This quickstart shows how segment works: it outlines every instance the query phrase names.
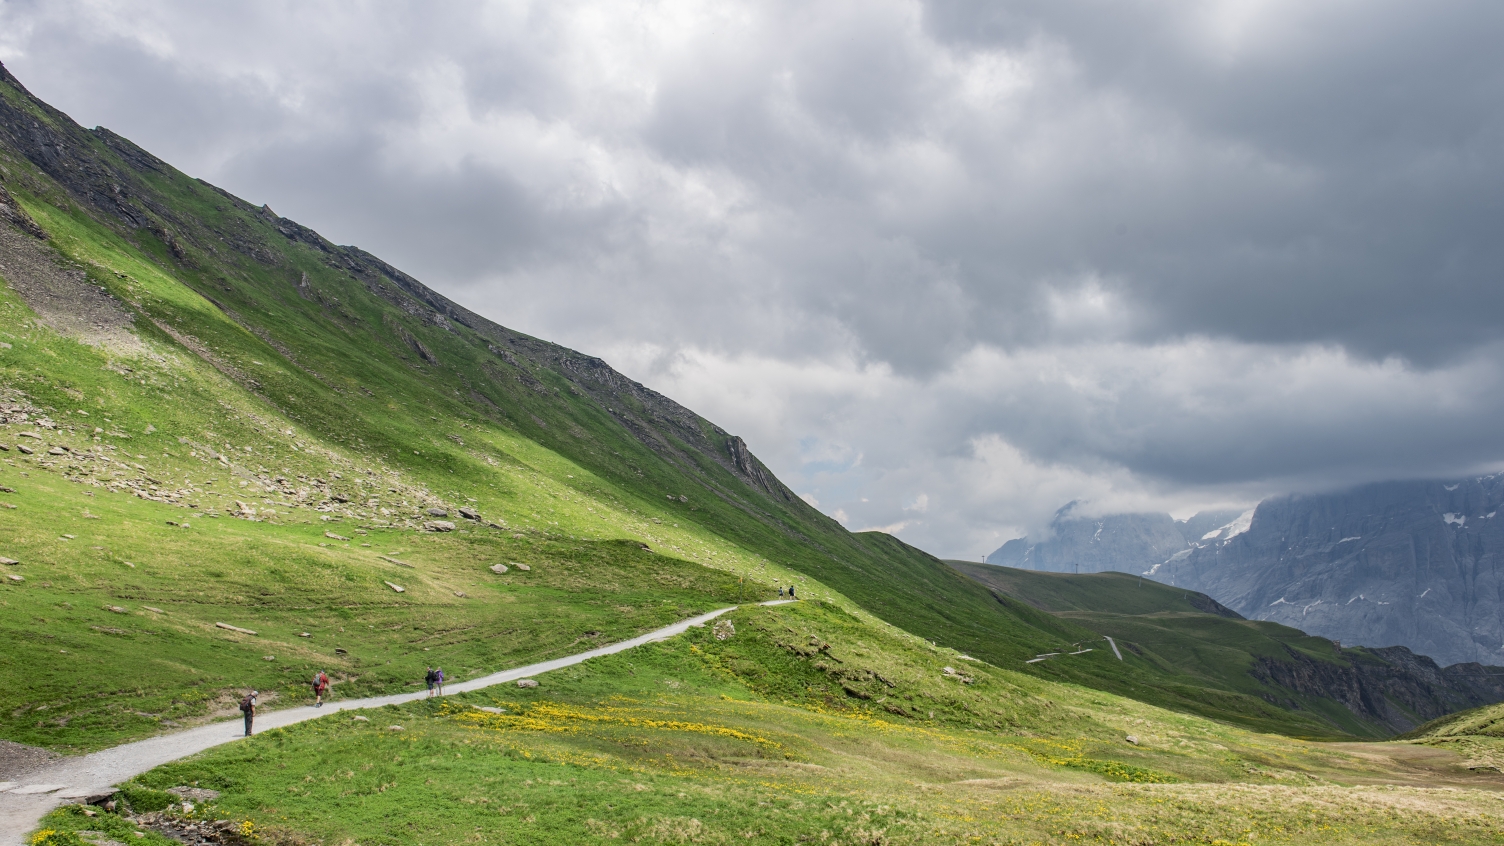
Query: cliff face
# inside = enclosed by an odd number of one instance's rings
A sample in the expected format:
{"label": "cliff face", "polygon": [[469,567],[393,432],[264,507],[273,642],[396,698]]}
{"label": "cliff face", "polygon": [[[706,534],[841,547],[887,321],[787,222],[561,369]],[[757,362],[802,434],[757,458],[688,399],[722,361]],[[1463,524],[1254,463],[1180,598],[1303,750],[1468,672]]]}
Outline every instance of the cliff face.
{"label": "cliff face", "polygon": [[[1309,696],[1334,699],[1360,718],[1383,724],[1399,734],[1447,714],[1504,700],[1504,668],[1463,663],[1443,668],[1426,656],[1414,654],[1403,646],[1378,649],[1349,650],[1344,653],[1358,658],[1346,666],[1318,661],[1291,649],[1287,659],[1260,657],[1249,673],[1263,683]],[[1300,707],[1293,701],[1282,702],[1266,694],[1266,699],[1286,707]]]}
{"label": "cliff face", "polygon": [[1052,521],[1049,539],[1035,542],[1028,538],[1012,539],[986,558],[986,563],[1041,571],[1085,574],[1109,571],[1142,573],[1189,549],[1210,531],[1218,530],[1236,518],[1237,512],[1204,512],[1179,523],[1166,513],[1121,514],[1093,517],[1076,517],[1077,503],[1071,503],[1059,510]]}
{"label": "cliff face", "polygon": [[1336,494],[1277,498],[1259,504],[1247,531],[1197,548],[1161,567],[1153,576],[1158,580],[1204,592],[1251,619],[1272,620],[1346,643],[1379,647],[1399,644],[1448,664],[1467,662],[1504,665],[1504,520],[1504,477],[1490,476],[1452,482],[1394,482],[1369,485]]}

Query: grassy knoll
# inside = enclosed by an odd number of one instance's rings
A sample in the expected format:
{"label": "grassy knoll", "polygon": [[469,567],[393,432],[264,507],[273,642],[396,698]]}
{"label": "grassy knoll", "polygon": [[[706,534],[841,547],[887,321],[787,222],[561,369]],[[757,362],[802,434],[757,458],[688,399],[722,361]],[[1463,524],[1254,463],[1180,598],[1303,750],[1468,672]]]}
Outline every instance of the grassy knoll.
{"label": "grassy knoll", "polygon": [[1408,741],[1453,752],[1462,757],[1464,766],[1471,770],[1504,773],[1504,702],[1446,716],[1430,722],[1403,736]]}
{"label": "grassy knoll", "polygon": [[[366,712],[364,722],[345,714],[279,730],[150,772],[126,790],[139,810],[167,805],[166,788],[193,784],[221,791],[220,798],[192,813],[248,823],[266,842],[387,844],[644,842],[649,843],[1310,843],[1497,843],[1504,802],[1497,781],[1438,763],[1398,764],[1384,744],[1342,750],[1266,735],[968,661],[890,628],[864,623],[835,606],[808,604],[739,610],[729,618],[736,632],[722,641],[711,628],[544,676],[538,689],[502,688]],[[58,830],[130,825],[64,810],[46,823]],[[884,707],[900,702],[908,717]]]}
{"label": "grassy knoll", "polygon": [[1116,572],[1085,574],[1052,573],[948,559],[948,565],[973,579],[1048,612],[1103,612],[1133,615],[1168,612],[1209,613],[1236,619],[1240,616],[1200,593],[1167,585],[1139,576]]}

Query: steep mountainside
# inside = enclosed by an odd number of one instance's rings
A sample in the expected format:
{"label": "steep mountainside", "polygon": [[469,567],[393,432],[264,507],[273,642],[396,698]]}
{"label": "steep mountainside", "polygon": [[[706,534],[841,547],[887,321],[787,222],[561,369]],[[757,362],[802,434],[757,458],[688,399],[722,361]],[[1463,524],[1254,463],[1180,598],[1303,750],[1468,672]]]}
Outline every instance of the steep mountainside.
{"label": "steep mountainside", "polygon": [[[865,611],[914,635],[997,664],[1052,675],[1022,661],[1090,633],[991,592],[886,533],[850,533],[791,494],[737,437],[591,357],[502,327],[457,305],[365,251],[331,243],[310,229],[184,174],[106,129],[87,130],[33,96],[0,67],[0,428],[6,495],[0,556],[18,561],[0,628],[12,648],[0,657],[0,732],[29,743],[87,748],[211,712],[233,683],[279,683],[321,664],[361,694],[399,687],[424,660],[443,657],[470,672],[555,653],[588,638],[621,637],[718,602],[776,596],[776,585],[799,581],[802,595]],[[1104,664],[1076,681],[1108,684],[1123,668]],[[238,638],[219,622],[262,633]]]}
{"label": "steep mountainside", "polygon": [[1463,662],[1504,664],[1504,526],[1497,515],[1504,505],[1504,477],[1489,476],[1455,481],[1382,482],[1335,494],[1270,499],[1259,505],[1246,532],[1210,544],[1166,565],[1155,574],[1160,580],[1208,593],[1249,618],[1281,622],[1349,644],[1384,646],[1399,644],[1448,664]]}
{"label": "steep mountainside", "polygon": [[1084,574],[1111,571],[1134,573],[1144,572],[1203,542],[1206,535],[1222,531],[1239,516],[1237,512],[1202,512],[1185,521],[1177,521],[1165,513],[1121,514],[1092,517],[1077,517],[1079,504],[1073,502],[1059,509],[1050,525],[1050,538],[1035,542],[1025,538],[1010,540],[986,558],[988,564],[1042,571]]}

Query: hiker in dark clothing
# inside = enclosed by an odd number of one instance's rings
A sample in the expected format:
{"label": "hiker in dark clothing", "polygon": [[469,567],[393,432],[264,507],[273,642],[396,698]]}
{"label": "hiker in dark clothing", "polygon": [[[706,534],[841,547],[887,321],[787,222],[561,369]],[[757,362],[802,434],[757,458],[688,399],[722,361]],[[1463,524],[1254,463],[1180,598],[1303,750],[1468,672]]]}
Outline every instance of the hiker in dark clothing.
{"label": "hiker in dark clothing", "polygon": [[785,588],[780,585],[779,588],[779,595],[780,599],[784,598],[785,594]]}
{"label": "hiker in dark clothing", "polygon": [[434,696],[434,689],[437,682],[437,676],[433,667],[428,667],[425,676],[429,699]]}
{"label": "hiker in dark clothing", "polygon": [[252,728],[256,707],[258,703],[258,691],[253,689],[243,698],[240,704],[240,709],[244,715],[244,734],[248,737],[252,735]]}
{"label": "hiker in dark clothing", "polygon": [[795,587],[791,584],[788,591],[788,595],[790,599],[796,599],[795,592]]}

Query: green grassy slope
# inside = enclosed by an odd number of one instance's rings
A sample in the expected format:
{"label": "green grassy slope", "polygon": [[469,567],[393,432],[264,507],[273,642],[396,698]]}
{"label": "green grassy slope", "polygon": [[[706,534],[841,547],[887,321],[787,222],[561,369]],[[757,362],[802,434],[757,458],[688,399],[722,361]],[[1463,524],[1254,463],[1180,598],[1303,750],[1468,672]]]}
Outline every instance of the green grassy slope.
{"label": "green grassy slope", "polygon": [[[3,555],[20,561],[0,626],[25,647],[0,656],[8,737],[80,749],[147,731],[229,700],[236,685],[266,684],[281,656],[257,665],[263,653],[294,652],[285,694],[319,661],[368,685],[394,685],[430,657],[484,670],[472,647],[446,644],[455,655],[382,652],[379,643],[319,643],[313,626],[338,607],[357,617],[388,607],[395,620],[418,607],[452,613],[455,631],[516,603],[557,628],[518,639],[506,660],[546,654],[587,630],[614,637],[661,621],[661,613],[625,614],[616,626],[582,605],[643,609],[657,578],[641,572],[642,546],[657,556],[653,568],[697,564],[663,600],[686,613],[735,598],[766,597],[797,579],[805,596],[833,596],[929,639],[961,646],[996,662],[1021,659],[1076,632],[1030,609],[1006,605],[938,561],[884,534],[850,534],[791,494],[747,451],[744,443],[601,362],[491,324],[360,250],[336,246],[297,225],[188,177],[106,130],[84,131],[0,73],[0,182],[22,228],[7,226],[0,382],[9,411],[3,473],[15,473]],[[194,641],[163,642],[165,659],[146,663],[119,660],[136,633],[115,611],[159,622],[145,606],[194,631],[192,637],[231,638],[214,621],[270,632],[300,626],[316,636],[298,648],[243,643],[243,660],[222,665]],[[588,556],[598,580],[582,580],[581,592],[544,599],[491,596],[485,565],[508,559],[519,544],[559,564]],[[459,527],[419,573],[435,587],[396,594],[383,583],[407,574],[380,558],[435,542],[412,535],[443,510]],[[83,649],[99,650],[91,682],[70,692],[65,658]],[[38,266],[55,276],[51,301],[35,292]],[[376,673],[362,654],[374,647],[393,669]],[[92,337],[89,325],[119,324],[113,337]],[[53,524],[82,522],[86,530],[59,532]],[[54,679],[30,698],[32,677]],[[456,519],[459,507],[474,509],[480,520]],[[16,234],[26,227],[46,233],[46,241]]]}
{"label": "green grassy slope", "polygon": [[1448,715],[1425,724],[1402,737],[1410,742],[1454,752],[1461,758],[1462,766],[1472,771],[1504,773],[1504,702]]}
{"label": "green grassy slope", "polygon": [[[124,791],[138,811],[167,806],[170,788],[189,784],[222,792],[193,815],[248,824],[265,842],[454,843],[578,843],[616,840],[651,843],[1334,843],[1493,842],[1504,795],[1489,791],[1494,782],[1436,761],[1410,762],[1385,746],[1365,745],[1360,754],[1248,731],[974,662],[862,620],[829,603],[738,610],[725,627],[693,630],[686,636],[541,676],[538,689],[503,687],[445,700],[366,711],[365,722],[344,714],[273,732],[147,773]],[[105,830],[124,842],[136,841],[134,824],[107,814],[87,818],[65,809],[47,822],[59,830]]]}

